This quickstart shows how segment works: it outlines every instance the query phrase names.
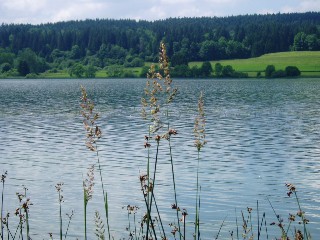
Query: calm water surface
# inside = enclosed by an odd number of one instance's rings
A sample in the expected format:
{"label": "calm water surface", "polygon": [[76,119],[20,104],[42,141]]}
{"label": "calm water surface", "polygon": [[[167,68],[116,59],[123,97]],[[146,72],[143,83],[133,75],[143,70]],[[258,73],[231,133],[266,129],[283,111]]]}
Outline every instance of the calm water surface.
{"label": "calm water surface", "polygon": [[[320,79],[251,80],[176,80],[175,84],[179,89],[179,94],[171,109],[171,126],[180,133],[172,140],[178,199],[181,208],[186,208],[189,214],[187,220],[188,238],[192,238],[194,216],[197,157],[197,153],[193,145],[193,124],[197,109],[197,101],[200,91],[204,91],[207,122],[206,130],[208,143],[201,153],[200,169],[201,201],[201,235],[203,239],[214,239],[224,219],[219,239],[229,239],[232,231],[236,234],[236,220],[242,233],[241,210],[247,216],[246,207],[253,207],[253,223],[256,230],[257,222],[257,200],[259,204],[260,221],[265,211],[269,240],[281,234],[278,227],[268,225],[277,220],[267,199],[271,202],[276,213],[280,214],[286,225],[289,213],[296,213],[298,209],[294,198],[287,198],[285,182],[296,184],[302,207],[310,221],[309,228],[315,240],[320,238]],[[31,230],[33,239],[47,239],[49,231],[59,238],[58,195],[54,185],[63,181],[63,214],[74,212],[69,231],[69,239],[83,238],[83,204],[82,181],[90,165],[96,163],[95,155],[84,147],[85,135],[79,110],[80,84],[86,87],[89,95],[95,102],[97,110],[101,113],[100,125],[104,135],[99,144],[104,183],[109,192],[110,222],[113,236],[117,239],[128,236],[126,229],[128,224],[126,210],[122,208],[129,204],[141,207],[137,214],[138,219],[144,212],[139,175],[145,172],[147,151],[143,146],[148,124],[140,118],[140,101],[145,83],[145,79],[100,79],[96,80],[0,80],[0,172],[8,171],[5,187],[5,211],[13,213],[19,204],[15,193],[24,191],[22,185],[26,186],[33,204],[30,208]],[[160,155],[157,178],[156,195],[165,227],[176,219],[170,204],[174,203],[170,160],[167,154],[167,148],[163,147]],[[103,199],[97,170],[94,198],[89,203],[88,212],[90,239],[94,238],[94,212],[98,209],[103,216]],[[69,218],[64,215],[64,232]],[[11,213],[11,223],[17,222],[16,217]],[[151,147],[152,157],[155,150]],[[266,239],[265,232],[262,238]]]}

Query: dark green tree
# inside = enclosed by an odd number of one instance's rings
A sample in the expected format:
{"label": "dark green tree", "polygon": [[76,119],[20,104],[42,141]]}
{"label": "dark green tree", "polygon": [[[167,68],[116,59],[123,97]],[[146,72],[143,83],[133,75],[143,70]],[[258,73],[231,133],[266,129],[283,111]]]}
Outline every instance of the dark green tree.
{"label": "dark green tree", "polygon": [[218,44],[215,42],[211,40],[207,40],[203,42],[202,41],[201,46],[199,52],[199,56],[201,60],[207,61],[209,60],[216,59],[215,56],[219,54],[217,54],[218,50]]}
{"label": "dark green tree", "polygon": [[301,71],[295,66],[287,66],[285,69],[286,76],[290,77],[294,77],[299,76],[301,75]]}
{"label": "dark green tree", "polygon": [[320,50],[320,38],[318,38],[316,34],[309,34],[311,35],[307,35],[305,41],[308,49],[307,50],[311,51],[315,51]]}
{"label": "dark green tree", "polygon": [[214,70],[216,77],[221,77],[222,75],[222,73],[223,67],[221,63],[216,63],[214,69]]}
{"label": "dark green tree", "polygon": [[144,78],[148,76],[147,75],[149,71],[150,67],[149,66],[146,66],[142,67],[140,74],[140,77]]}
{"label": "dark green tree", "polygon": [[97,71],[95,67],[92,65],[88,65],[85,70],[85,77],[88,78],[95,78],[96,74],[96,70]]}
{"label": "dark green tree", "polygon": [[69,73],[71,77],[72,76],[77,76],[75,77],[79,78],[83,77],[85,73],[85,69],[83,65],[79,63],[75,63],[72,67]]}
{"label": "dark green tree", "polygon": [[233,76],[235,72],[235,71],[231,65],[225,65],[227,66],[223,66],[222,73],[222,77],[233,77]]}
{"label": "dark green tree", "polygon": [[121,65],[110,65],[112,66],[108,66],[107,71],[107,76],[110,77],[123,77],[124,71],[124,67]]}
{"label": "dark green tree", "polygon": [[197,67],[199,66],[194,65],[196,66],[194,66],[190,69],[190,73],[192,77],[196,78],[201,77],[201,70]]}
{"label": "dark green tree", "polygon": [[15,54],[14,54],[8,50],[0,48],[0,64],[6,63],[10,63],[8,64],[13,65],[15,57]]}
{"label": "dark green tree", "polygon": [[183,64],[185,65],[179,65],[174,67],[173,71],[171,73],[172,76],[175,77],[190,77],[191,75],[191,71],[189,67],[190,66]]}
{"label": "dark green tree", "polygon": [[203,77],[208,77],[212,74],[213,70],[211,63],[208,61],[204,61],[206,62],[203,62],[201,67],[200,69]]}
{"label": "dark green tree", "polygon": [[277,70],[272,73],[271,78],[283,78],[287,76],[285,71],[281,69],[279,70]]}
{"label": "dark green tree", "polygon": [[296,51],[302,51],[307,50],[308,46],[307,45],[306,39],[307,35],[303,32],[300,32],[296,34],[294,38],[293,49]]}
{"label": "dark green tree", "polygon": [[174,53],[171,58],[171,63],[172,67],[179,65],[186,65],[188,64],[188,60],[187,53],[185,52],[180,51],[175,53]]}
{"label": "dark green tree", "polygon": [[0,68],[2,73],[10,71],[12,67],[11,66],[9,63],[5,63],[1,64]]}
{"label": "dark green tree", "polygon": [[25,76],[30,73],[30,68],[27,61],[23,60],[19,60],[17,68],[18,72],[21,76]]}
{"label": "dark green tree", "polygon": [[275,71],[275,66],[273,65],[268,65],[265,70],[265,77],[268,78],[272,77],[272,75]]}
{"label": "dark green tree", "polygon": [[[43,72],[48,69],[48,66],[43,58],[37,56],[35,52],[28,48],[27,49],[23,49],[23,50],[19,52],[18,57],[18,64],[22,62],[22,65],[24,65],[28,66],[29,72],[27,73],[35,73],[37,74]],[[20,72],[19,69],[18,72]]]}
{"label": "dark green tree", "polygon": [[73,45],[75,46],[72,46],[70,54],[70,58],[75,59],[80,59],[81,55],[81,50],[79,46],[77,45]]}

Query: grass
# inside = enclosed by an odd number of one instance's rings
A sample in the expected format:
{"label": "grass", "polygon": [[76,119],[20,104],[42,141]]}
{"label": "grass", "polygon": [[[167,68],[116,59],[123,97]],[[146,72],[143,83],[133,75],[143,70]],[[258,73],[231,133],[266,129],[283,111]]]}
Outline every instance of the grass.
{"label": "grass", "polygon": [[[62,69],[64,70],[58,70],[55,72],[49,71],[39,74],[39,78],[52,79],[61,79],[74,78],[78,78],[76,77],[70,77],[70,75],[67,69]],[[142,69],[143,68],[137,67],[130,67],[126,68],[123,68],[123,71],[126,72],[132,73],[136,76],[140,76]],[[105,78],[109,77],[107,73],[107,70],[103,69],[101,69],[96,72],[96,78]]]}
{"label": "grass", "polygon": [[[162,42],[160,54],[160,70],[156,71],[153,65],[150,69],[142,102],[142,112],[146,122],[145,148],[147,157],[145,173],[140,175],[141,193],[144,204],[144,214],[141,219],[136,219],[136,213],[139,207],[127,205],[128,217],[128,240],[142,240],[147,239],[158,240],[176,239],[183,240],[188,239],[201,240],[201,231],[200,227],[202,223],[200,216],[201,182],[201,175],[200,154],[206,144],[205,135],[205,111],[204,97],[201,92],[198,102],[198,113],[195,117],[194,124],[194,150],[197,154],[197,173],[195,181],[196,188],[194,221],[190,227],[193,233],[186,237],[187,231],[186,218],[188,214],[187,209],[180,208],[175,179],[175,159],[180,157],[173,154],[174,150],[171,144],[178,132],[170,126],[171,110],[170,112],[171,103],[175,98],[178,90],[173,86],[173,82],[170,76],[170,70],[164,44]],[[88,96],[85,88],[81,86],[81,112],[85,129],[86,146],[92,153],[92,157],[96,158],[96,168],[100,177],[102,196],[101,203],[104,207],[105,213],[104,219],[97,211],[94,217],[96,228],[94,233],[98,239],[105,239],[105,235],[111,240],[109,224],[108,205],[108,192],[103,183],[103,177],[98,146],[99,140],[102,136],[102,132],[98,124],[99,115],[95,110],[95,106]],[[11,231],[11,226],[15,224],[9,221],[9,215],[3,216],[5,185],[7,174],[6,171],[1,178],[2,187],[1,194],[1,240],[30,239],[36,233],[30,233],[29,222],[30,200],[27,196],[27,189],[21,194],[17,194],[19,201],[19,207],[15,214],[19,216],[17,227],[12,227],[15,231]],[[291,214],[287,226],[275,211],[270,202],[275,214],[275,222],[270,224],[280,228],[280,240],[285,240],[292,237],[296,240],[311,240],[310,234],[307,228],[308,221],[302,209],[295,186],[291,184],[285,184],[288,190],[287,195],[295,198],[299,209],[296,214]],[[167,161],[171,162],[170,174],[171,172],[174,204],[171,205],[172,214],[165,213],[165,220],[162,219],[162,214],[158,208],[156,193],[161,186],[156,184],[158,165]],[[240,237],[238,224],[236,238],[231,234],[230,239],[244,239],[253,240],[256,235],[259,240],[264,227],[267,233],[267,225],[264,212],[260,220],[258,216],[258,224],[254,223],[251,216],[253,209],[247,208],[247,217],[241,210],[242,228],[242,237]],[[94,166],[89,166],[87,177],[83,180],[84,202],[83,206],[84,216],[83,226],[84,230],[83,239],[88,239],[87,218],[87,207],[92,197],[94,182]],[[58,193],[59,209],[59,240],[67,239],[69,227],[71,223],[73,212],[70,214],[68,223],[64,224],[62,216],[62,208],[63,200],[62,189],[63,183],[57,183],[56,188]],[[223,219],[220,228],[216,229],[218,233],[215,239],[219,239],[219,235],[225,221]],[[293,224],[297,217],[299,224]],[[164,226],[172,226],[169,231]],[[53,235],[49,232],[49,237],[53,240]],[[258,202],[256,212],[259,216]],[[66,231],[62,229],[67,224]],[[105,230],[104,221],[106,225],[107,231]],[[133,215],[133,221],[129,217]],[[253,228],[258,225],[257,230]]]}
{"label": "grass", "polygon": [[[302,51],[300,52],[283,52],[266,54],[256,58],[243,59],[227,60],[215,61],[211,61],[212,66],[219,62],[223,65],[230,65],[237,71],[250,73],[249,74],[250,77],[255,77],[258,72],[264,72],[268,65],[274,65],[277,70],[284,70],[286,66],[297,66],[302,73],[301,76],[304,77],[320,77],[320,51]],[[201,66],[202,62],[192,62],[188,65],[191,67],[195,65],[199,67]]]}
{"label": "grass", "polygon": [[[268,65],[274,65],[277,70],[284,69],[288,66],[294,66],[298,67],[301,72],[301,77],[320,77],[320,51],[302,51],[298,52],[296,51],[294,52],[283,52],[266,54],[259,57],[246,59],[221,60],[219,61],[210,61],[213,68],[216,63],[220,62],[223,66],[227,65],[231,65],[236,71],[248,73],[249,77],[256,77],[259,71],[263,77],[264,75],[264,71]],[[56,72],[50,72],[50,71],[40,74],[39,77],[48,79],[71,78],[69,74],[67,68],[63,70],[59,70]],[[141,67],[137,67],[131,68],[123,68],[123,71],[126,72],[132,73],[136,76],[140,76],[142,69]],[[106,78],[108,77],[106,69],[101,69],[96,72],[96,78]],[[191,67],[196,66],[201,67],[203,62],[190,62],[189,65]],[[150,66],[154,63],[146,62],[144,66]]]}

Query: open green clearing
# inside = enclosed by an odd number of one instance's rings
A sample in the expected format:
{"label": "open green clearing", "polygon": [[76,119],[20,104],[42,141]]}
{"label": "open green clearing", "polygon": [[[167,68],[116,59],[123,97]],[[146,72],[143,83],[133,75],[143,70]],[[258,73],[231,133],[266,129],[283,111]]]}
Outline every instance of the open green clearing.
{"label": "open green clearing", "polygon": [[[261,75],[264,76],[264,71],[268,65],[274,65],[277,70],[284,69],[288,66],[294,66],[298,67],[301,72],[301,77],[320,77],[320,51],[298,51],[293,52],[286,52],[274,53],[266,54],[256,58],[214,61],[209,61],[214,69],[215,64],[219,62],[224,66],[231,65],[236,71],[249,73],[249,77],[256,77],[258,72],[261,72]],[[45,78],[70,78],[70,76],[67,69],[66,69],[55,72],[47,72],[40,74],[40,77]],[[134,76],[139,77],[139,76],[143,68],[136,67],[134,68],[123,68],[123,70],[128,72],[132,72]],[[108,77],[106,69],[96,71],[96,78],[104,78]],[[203,62],[189,62],[189,67],[197,66],[200,68]],[[153,63],[149,62],[144,65],[149,66]]]}
{"label": "open green clearing", "polygon": [[[277,70],[282,69],[284,70],[286,66],[294,66],[298,67],[301,72],[301,76],[306,77],[320,77],[320,51],[304,51],[294,52],[285,52],[266,54],[256,58],[243,59],[227,60],[215,61],[211,61],[212,66],[219,62],[223,65],[230,65],[237,71],[250,73],[249,74],[250,77],[255,77],[258,71],[259,72],[263,73],[268,65],[274,65]],[[199,67],[201,66],[202,62],[193,62],[188,65],[191,67],[195,65]]]}

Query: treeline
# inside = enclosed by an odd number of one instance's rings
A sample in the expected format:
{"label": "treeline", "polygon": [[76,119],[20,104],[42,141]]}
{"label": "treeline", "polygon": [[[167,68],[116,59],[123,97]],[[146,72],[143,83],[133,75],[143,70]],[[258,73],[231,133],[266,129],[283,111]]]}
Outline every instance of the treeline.
{"label": "treeline", "polygon": [[0,29],[0,69],[2,73],[25,75],[29,73],[40,73],[49,69],[54,71],[62,69],[70,69],[76,64],[100,69],[112,66],[135,67],[142,67],[145,62],[157,62],[159,41],[165,41],[169,58],[173,67],[187,64],[192,61],[203,61],[242,58],[256,57],[266,53],[296,50],[320,50],[320,13],[316,12],[303,13],[256,15],[233,16],[229,17],[173,18],[149,22],[151,21],[120,20],[102,19],[53,23],[37,25],[21,24],[1,24]]}
{"label": "treeline", "polygon": [[[223,65],[218,62],[213,67],[209,61],[204,61],[200,67],[196,65],[190,68],[188,65],[179,65],[173,68],[171,74],[174,77],[199,78],[249,78],[248,73],[237,71],[230,65]],[[297,77],[301,75],[301,72],[298,67],[294,66],[288,66],[283,69],[276,69],[274,65],[267,65],[267,66],[264,72],[264,77],[267,78],[276,78],[293,77]],[[257,72],[256,78],[263,77],[262,72]],[[142,71],[146,75],[147,72]]]}
{"label": "treeline", "polygon": [[220,63],[216,63],[213,67],[209,61],[204,61],[200,67],[196,65],[192,67],[190,67],[187,65],[178,65],[172,69],[171,75],[174,77],[198,78],[212,78],[210,77],[219,78],[247,78],[249,74],[237,71],[230,65],[225,65],[225,66]]}

